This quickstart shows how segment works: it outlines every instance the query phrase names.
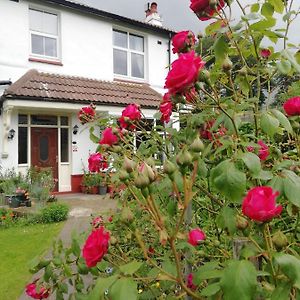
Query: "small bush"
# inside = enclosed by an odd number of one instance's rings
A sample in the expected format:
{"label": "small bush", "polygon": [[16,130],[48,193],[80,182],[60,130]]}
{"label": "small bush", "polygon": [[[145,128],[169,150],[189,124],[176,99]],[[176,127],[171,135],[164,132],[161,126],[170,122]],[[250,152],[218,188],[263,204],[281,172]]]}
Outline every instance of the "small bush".
{"label": "small bush", "polygon": [[70,208],[66,205],[64,204],[52,203],[54,204],[49,205],[42,209],[41,214],[41,219],[43,223],[49,223],[60,222],[66,220],[68,215],[69,209]]}

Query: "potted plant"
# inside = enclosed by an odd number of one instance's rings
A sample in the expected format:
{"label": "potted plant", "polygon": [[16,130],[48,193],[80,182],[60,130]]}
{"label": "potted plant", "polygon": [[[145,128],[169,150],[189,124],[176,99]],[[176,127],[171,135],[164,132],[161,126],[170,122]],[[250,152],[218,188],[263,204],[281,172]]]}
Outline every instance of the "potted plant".
{"label": "potted plant", "polygon": [[97,174],[90,173],[86,173],[86,171],[83,176],[81,186],[81,190],[83,193],[92,194],[97,194],[98,192],[97,178]]}

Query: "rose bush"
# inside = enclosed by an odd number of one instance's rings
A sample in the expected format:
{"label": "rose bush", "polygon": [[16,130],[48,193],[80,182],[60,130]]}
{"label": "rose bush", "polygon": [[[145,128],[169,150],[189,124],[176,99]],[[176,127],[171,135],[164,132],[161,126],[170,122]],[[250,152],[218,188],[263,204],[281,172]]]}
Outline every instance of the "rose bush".
{"label": "rose bush", "polygon": [[[68,294],[79,299],[191,299],[298,299],[300,294],[299,256],[300,250],[300,181],[299,103],[300,85],[298,81],[300,69],[299,56],[287,41],[289,27],[299,13],[287,1],[267,0],[248,5],[235,1],[241,9],[241,21],[230,10],[231,1],[191,0],[191,7],[200,19],[214,18],[196,44],[184,50],[172,64],[165,83],[167,91],[162,100],[154,127],[150,129],[133,106],[126,107],[123,121],[110,117],[101,136],[91,135],[99,152],[110,158],[116,171],[111,177],[118,190],[119,206],[113,217],[104,215],[92,223],[92,234],[87,238],[73,238],[71,246],[65,249],[59,241],[53,248],[53,259],[43,260],[31,267],[33,272],[45,270],[40,282],[45,281],[59,300]],[[285,27],[278,31],[274,26],[280,14],[284,15]],[[91,123],[91,127],[103,125],[100,119]],[[279,97],[275,92],[285,87]],[[282,40],[283,50],[276,42]],[[138,138],[141,146],[136,147]],[[86,276],[90,279],[86,285]]]}

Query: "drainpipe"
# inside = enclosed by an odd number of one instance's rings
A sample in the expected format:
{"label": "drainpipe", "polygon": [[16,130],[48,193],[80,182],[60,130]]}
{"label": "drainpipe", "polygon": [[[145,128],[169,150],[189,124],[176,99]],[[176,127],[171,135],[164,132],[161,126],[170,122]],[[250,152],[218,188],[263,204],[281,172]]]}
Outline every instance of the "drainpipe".
{"label": "drainpipe", "polygon": [[170,71],[171,63],[171,43],[172,35],[173,34],[169,33],[168,49],[168,68]]}

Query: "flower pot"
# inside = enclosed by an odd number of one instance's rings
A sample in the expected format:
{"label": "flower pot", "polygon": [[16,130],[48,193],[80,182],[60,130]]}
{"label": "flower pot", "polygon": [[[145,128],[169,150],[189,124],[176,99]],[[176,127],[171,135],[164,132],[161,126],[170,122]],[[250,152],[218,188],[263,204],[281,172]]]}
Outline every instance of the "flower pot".
{"label": "flower pot", "polygon": [[106,195],[107,191],[107,186],[105,185],[100,185],[99,188],[99,194],[102,195]]}
{"label": "flower pot", "polygon": [[98,186],[93,186],[89,187],[89,193],[92,194],[98,194],[99,190],[98,191]]}
{"label": "flower pot", "polygon": [[10,209],[11,208],[17,208],[21,205],[20,204],[18,197],[13,195],[13,196],[10,197],[8,201]]}

